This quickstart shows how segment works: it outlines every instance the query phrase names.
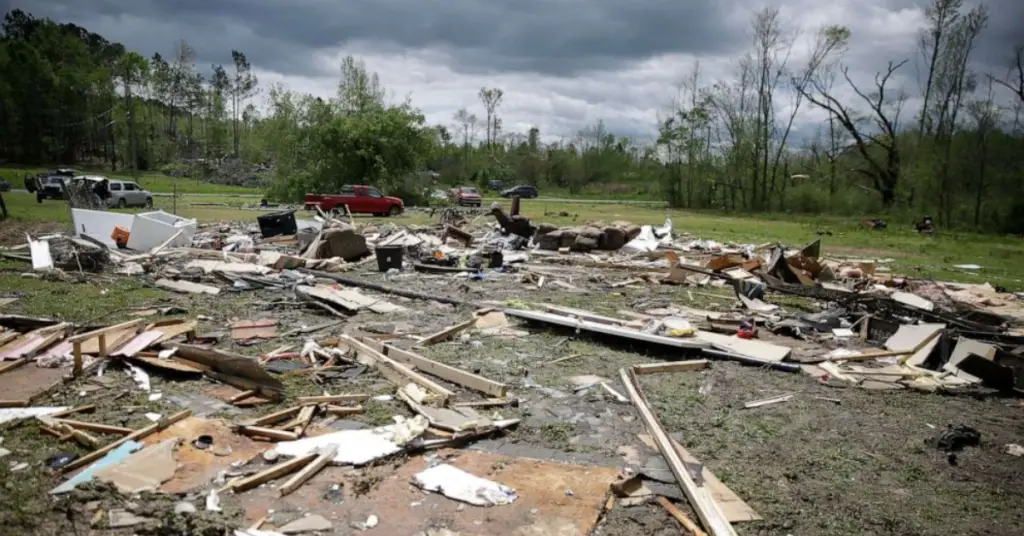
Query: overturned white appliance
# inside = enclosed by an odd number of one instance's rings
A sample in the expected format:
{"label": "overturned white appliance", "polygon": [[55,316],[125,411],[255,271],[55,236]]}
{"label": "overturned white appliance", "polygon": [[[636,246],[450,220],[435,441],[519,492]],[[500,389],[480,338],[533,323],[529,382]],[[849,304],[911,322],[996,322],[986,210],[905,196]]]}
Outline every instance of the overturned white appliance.
{"label": "overturned white appliance", "polygon": [[141,213],[133,215],[114,212],[72,209],[72,216],[76,234],[87,236],[111,247],[117,247],[110,235],[116,226],[121,226],[129,230],[130,234],[127,247],[137,251],[147,251],[175,237],[167,246],[189,247],[197,228],[197,220],[184,218],[161,211]]}

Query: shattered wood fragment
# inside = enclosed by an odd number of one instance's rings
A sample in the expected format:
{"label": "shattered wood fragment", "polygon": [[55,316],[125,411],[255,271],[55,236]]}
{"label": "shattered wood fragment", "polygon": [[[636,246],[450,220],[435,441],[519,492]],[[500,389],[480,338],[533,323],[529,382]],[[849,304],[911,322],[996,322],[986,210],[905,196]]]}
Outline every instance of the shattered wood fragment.
{"label": "shattered wood fragment", "polygon": [[266,482],[276,479],[293,472],[313,461],[319,454],[313,453],[304,456],[300,456],[295,458],[275,465],[263,471],[249,477],[236,481],[228,483],[223,489],[231,489],[237,493],[257,487]]}
{"label": "shattered wood fragment", "polygon": [[327,405],[326,408],[326,413],[330,415],[341,417],[350,415],[359,414],[363,412],[362,406],[353,406],[347,407],[343,406]]}
{"label": "shattered wood fragment", "polygon": [[476,317],[471,319],[449,327],[439,332],[420,339],[416,344],[418,346],[428,346],[449,339],[458,333],[473,326],[477,321]]}
{"label": "shattered wood fragment", "polygon": [[[73,372],[75,376],[81,375],[83,366],[82,347],[83,343],[94,338],[98,340],[98,356],[103,357],[109,356],[111,350],[116,350],[118,346],[128,340],[110,341],[106,340],[108,335],[116,332],[123,331],[133,337],[141,330],[145,322],[141,318],[120,324],[109,326],[70,337],[65,341],[73,344],[74,364]],[[123,334],[117,339],[124,339]]]}
{"label": "shattered wood fragment", "polygon": [[94,423],[58,418],[53,418],[54,421],[71,427],[105,434],[118,435],[128,435],[135,431],[130,428]]}
{"label": "shattered wood fragment", "polygon": [[702,530],[688,517],[667,499],[662,496],[658,496],[657,500],[669,513],[675,519],[687,530],[694,536],[707,536],[707,534]]}
{"label": "shattered wood fragment", "polygon": [[640,413],[646,427],[651,434],[660,452],[667,462],[673,474],[703,523],[713,536],[735,536],[736,532],[726,518],[713,498],[709,489],[698,485],[690,475],[684,463],[673,446],[671,440],[650,408],[638,386],[636,376],[631,369],[624,368],[619,370],[621,378],[634,405]]}
{"label": "shattered wood fragment", "polygon": [[479,401],[459,402],[452,405],[457,408],[461,407],[473,408],[486,407],[494,407],[510,405],[514,405],[518,403],[518,399],[498,398],[492,398]]}
{"label": "shattered wood fragment", "polygon": [[256,396],[259,392],[256,390],[246,390],[232,397],[228,401],[229,403],[234,404],[243,400]]}
{"label": "shattered wood fragment", "polygon": [[291,441],[298,439],[298,434],[291,432],[287,432],[271,428],[256,426],[242,425],[237,428],[238,433],[249,436],[262,437],[276,440]]}
{"label": "shattered wood fragment", "polygon": [[302,408],[301,406],[295,406],[290,408],[289,408],[272,413],[251,421],[251,425],[262,426],[270,425],[283,420],[300,412]]}
{"label": "shattered wood fragment", "polygon": [[186,418],[191,415],[191,410],[185,410],[138,430],[86,455],[81,457],[60,469],[61,472],[69,472],[89,464],[99,459],[126,442],[141,439],[151,434],[164,429]]}
{"label": "shattered wood fragment", "polygon": [[322,448],[314,460],[310,462],[300,471],[294,475],[279,488],[279,492],[280,496],[284,496],[293,492],[327,465],[332,462],[335,455],[338,449],[338,445],[328,445]]}
{"label": "shattered wood fragment", "polygon": [[372,397],[368,394],[342,394],[340,395],[306,396],[296,398],[296,402],[300,405],[319,404],[346,403],[353,402],[363,402]]}
{"label": "shattered wood fragment", "polygon": [[274,400],[282,398],[284,390],[284,384],[260,367],[257,360],[246,356],[189,344],[173,344],[177,349],[177,355],[182,358],[212,368],[205,374],[243,390],[256,389],[261,396]]}
{"label": "shattered wood fragment", "polygon": [[710,366],[710,362],[705,359],[699,359],[697,360],[678,361],[665,363],[657,363],[634,365],[633,368],[634,372],[639,375],[666,372],[680,372],[697,371],[706,369]]}
{"label": "shattered wood fragment", "polygon": [[744,409],[750,409],[789,401],[796,395],[790,394],[786,394],[784,395],[780,395],[764,399],[748,402],[744,404]]}
{"label": "shattered wood fragment", "polygon": [[277,321],[268,319],[254,320],[256,321],[243,320],[235,322],[230,327],[232,341],[246,341],[254,339],[271,339],[277,337]]}
{"label": "shattered wood fragment", "polygon": [[369,338],[363,338],[362,341],[368,346],[384,355],[397,361],[411,366],[440,378],[467,388],[473,389],[495,397],[504,397],[509,389],[507,385],[427,358],[410,351],[404,350],[397,347],[381,343]]}
{"label": "shattered wood fragment", "polygon": [[17,400],[0,400],[0,408],[16,408],[27,407],[30,405],[30,401],[27,399],[21,399]]}
{"label": "shattered wood fragment", "polygon": [[83,413],[92,412],[96,410],[96,406],[92,404],[80,406],[70,408],[66,410],[51,414],[50,417],[55,418],[60,418],[69,415],[77,413]]}
{"label": "shattered wood fragment", "polygon": [[365,358],[386,378],[397,386],[403,386],[410,382],[414,383],[437,394],[443,406],[449,398],[454,397],[454,393],[435,382],[415,372],[404,365],[386,356],[367,345],[347,335],[343,335],[340,341],[357,351],[361,358]]}

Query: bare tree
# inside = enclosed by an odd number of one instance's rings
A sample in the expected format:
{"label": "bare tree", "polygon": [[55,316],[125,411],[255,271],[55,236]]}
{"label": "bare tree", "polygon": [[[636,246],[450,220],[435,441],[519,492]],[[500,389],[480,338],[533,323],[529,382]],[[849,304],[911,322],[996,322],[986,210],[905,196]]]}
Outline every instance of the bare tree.
{"label": "bare tree", "polygon": [[463,171],[469,168],[471,154],[471,146],[475,139],[476,132],[478,125],[478,120],[475,114],[471,114],[464,108],[460,108],[453,117],[462,133],[463,143],[463,162],[461,168]]}
{"label": "bare tree", "polygon": [[488,150],[490,151],[496,134],[497,128],[495,128],[499,122],[496,116],[496,111],[503,97],[503,91],[498,88],[492,88],[482,87],[479,92],[478,95],[486,110],[486,126],[487,132],[486,137]]}
{"label": "bare tree", "polygon": [[1014,63],[1009,72],[1004,79],[996,78],[990,75],[989,79],[1013,92],[1019,99],[1024,104],[1024,44],[1019,44],[1015,46],[1015,52]]}
{"label": "bare tree", "polygon": [[933,3],[926,7],[925,13],[929,23],[928,28],[924,29],[919,37],[919,50],[928,63],[928,69],[919,124],[919,133],[922,137],[926,132],[930,132],[932,127],[929,121],[928,111],[931,100],[933,86],[939,65],[939,61],[948,40],[950,31],[959,18],[959,12],[962,7],[962,0],[933,0]]}
{"label": "bare tree", "polygon": [[756,130],[753,148],[751,205],[755,208],[768,209],[768,171],[775,121],[774,94],[782,74],[785,70],[792,42],[785,37],[777,7],[766,7],[756,15],[752,24],[754,36],[754,49],[757,65],[757,115],[755,121]]}
{"label": "bare tree", "polygon": [[[830,63],[834,56],[841,55],[848,43],[850,36],[850,32],[848,28],[841,26],[828,26],[820,29],[817,33],[812,52],[807,64],[799,77],[793,77],[790,82],[795,90],[795,101],[780,140],[776,148],[771,170],[772,182],[771,186],[774,191],[778,168],[794,122],[802,103],[804,91],[815,77],[822,71],[830,71],[834,70],[835,63]],[[788,174],[783,174],[783,180],[789,180]]]}
{"label": "bare tree", "polygon": [[976,172],[972,175],[975,197],[973,222],[975,226],[980,225],[983,200],[988,186],[986,173],[988,161],[989,143],[991,136],[998,128],[1000,110],[994,101],[993,83],[990,79],[986,99],[973,101],[967,105],[967,112],[971,119],[974,132],[974,142],[972,150],[976,160]]}
{"label": "bare tree", "polygon": [[[817,81],[811,82],[812,92],[805,88],[801,91],[808,101],[834,115],[836,119],[854,140],[854,146],[864,161],[865,167],[859,167],[853,170],[870,178],[875,189],[881,196],[884,207],[891,207],[895,201],[901,170],[901,155],[898,143],[899,116],[907,96],[901,93],[893,99],[886,96],[886,87],[895,71],[908,62],[904,60],[897,63],[889,62],[886,72],[875,76],[875,90],[870,95],[865,93],[852,82],[847,68],[843,68],[842,72],[848,84],[867,105],[871,111],[870,117],[878,133],[868,133],[861,129],[862,120],[853,109],[841,103]],[[872,151],[874,147],[880,148],[884,155],[883,159]]]}

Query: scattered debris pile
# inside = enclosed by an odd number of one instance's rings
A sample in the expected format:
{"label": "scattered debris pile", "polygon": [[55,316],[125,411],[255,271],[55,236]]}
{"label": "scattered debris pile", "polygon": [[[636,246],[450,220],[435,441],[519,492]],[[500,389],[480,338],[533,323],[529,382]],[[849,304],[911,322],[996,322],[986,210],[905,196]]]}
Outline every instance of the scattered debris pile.
{"label": "scattered debris pile", "polygon": [[[272,512],[277,501],[294,494],[318,505],[358,504],[353,528],[397,534],[425,532],[416,517],[369,514],[377,501],[414,492],[412,504],[433,499],[453,517],[465,504],[497,512],[480,515],[480,524],[503,520],[495,534],[540,515],[574,525],[568,533],[585,534],[616,501],[625,506],[657,500],[687,531],[717,535],[736,534],[731,525],[762,518],[666,432],[640,387],[645,374],[699,372],[722,360],[799,375],[829,385],[955,393],[993,391],[1018,397],[1024,387],[1024,312],[1018,296],[988,286],[921,281],[891,273],[888,260],[827,257],[819,240],[796,250],[777,244],[724,244],[675,233],[670,219],[660,226],[594,222],[560,228],[523,217],[516,199],[511,212],[440,210],[437,224],[424,226],[362,225],[350,216],[319,213],[305,221],[286,211],[254,224],[204,224],[159,213],[128,215],[75,209],[75,236],[29,237],[26,245],[3,251],[4,257],[32,263],[29,275],[71,273],[136,277],[155,287],[202,299],[236,292],[263,299],[260,316],[230,319],[217,334],[201,332],[209,317],[164,305],[133,311],[129,321],[101,325],[13,315],[0,316],[0,379],[30,387],[40,373],[50,382],[0,399],[0,422],[34,426],[56,444],[75,443],[86,451],[54,457],[46,466],[68,477],[51,492],[64,498],[89,485],[109,485],[118,494],[152,493],[170,499],[171,520],[203,511],[239,536],[330,530],[338,521],[320,514],[283,516]],[[645,442],[665,459],[657,470],[620,476],[618,468],[583,467],[459,450],[465,444],[508,432],[521,423],[502,411],[520,403],[512,385],[493,379],[483,366],[462,368],[428,357],[427,346],[479,337],[513,340],[531,335],[526,326],[584,337],[671,358],[667,361],[623,367],[618,382],[587,374],[570,379],[577,391],[593,388],[615,404],[633,404],[646,431]],[[85,393],[111,382],[116,370],[131,381],[128,391],[146,395],[145,426],[86,420],[96,404],[45,406],[38,403],[69,384]],[[222,391],[216,418],[201,414],[186,400],[171,412],[151,375],[212,384]],[[560,306],[525,296],[540,289],[594,296],[598,308],[603,293],[662,289],[667,292],[637,292],[629,307],[612,312]],[[96,518],[103,529],[168,523],[143,511],[108,508]],[[935,438],[936,448],[951,455],[981,440],[975,429],[957,425]],[[397,320],[429,315],[442,309],[462,315],[458,321],[435,331],[409,331]],[[283,307],[297,307],[329,318],[320,325],[288,325]],[[804,395],[792,392],[751,398],[742,409],[756,412]],[[713,310],[679,305],[673,297],[710,296]],[[235,494],[246,494],[248,529],[228,504]],[[385,402],[401,406],[404,415],[389,407],[371,427],[348,419],[380,412]],[[296,376],[310,380],[322,394],[289,392]],[[538,485],[548,473],[574,485],[562,491]],[[336,477],[349,470],[363,479],[342,490]],[[689,502],[699,519],[693,521],[667,498]],[[280,339],[285,345],[249,356],[257,345]],[[131,235],[121,247],[110,237],[119,226]],[[531,382],[526,369],[521,387],[558,394]],[[504,300],[491,295],[498,279],[507,285]],[[525,368],[573,359],[568,356]]]}

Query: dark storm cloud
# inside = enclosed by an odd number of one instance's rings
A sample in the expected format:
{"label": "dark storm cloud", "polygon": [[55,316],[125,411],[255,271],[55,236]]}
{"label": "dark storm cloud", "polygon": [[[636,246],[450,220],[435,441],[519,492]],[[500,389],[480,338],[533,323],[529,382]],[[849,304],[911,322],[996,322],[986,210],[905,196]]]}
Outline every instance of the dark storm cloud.
{"label": "dark storm cloud", "polygon": [[[382,42],[410,48],[434,46],[447,50],[458,63],[477,70],[537,72],[564,75],[590,69],[612,68],[624,62],[668,52],[717,53],[733,49],[742,42],[723,20],[727,2],[708,0],[451,0],[440,2],[400,0],[13,0],[14,7],[62,21],[73,21],[97,32],[102,25],[106,37],[142,51],[170,45],[156,41],[145,21],[178,29],[173,39],[186,38],[204,57],[213,54],[207,49],[240,48],[263,67],[290,74],[310,74],[310,51],[354,41]],[[140,27],[123,23],[103,24],[101,20],[116,21],[127,15],[141,19]],[[237,42],[224,43],[226,36],[233,36]]]}

